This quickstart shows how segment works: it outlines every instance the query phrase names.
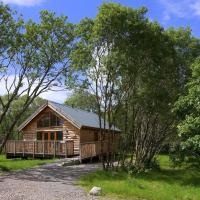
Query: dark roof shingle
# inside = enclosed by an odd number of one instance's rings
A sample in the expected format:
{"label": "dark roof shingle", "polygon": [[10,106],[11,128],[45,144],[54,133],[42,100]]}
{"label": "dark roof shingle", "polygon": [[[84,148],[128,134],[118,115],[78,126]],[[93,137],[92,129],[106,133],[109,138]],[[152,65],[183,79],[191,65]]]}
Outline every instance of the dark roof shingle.
{"label": "dark roof shingle", "polygon": [[[48,101],[48,104],[52,106],[59,112],[60,112],[68,118],[69,118],[77,124],[80,128],[83,127],[87,127],[100,128],[99,123],[99,118],[97,114],[90,112],[75,108],[70,107],[65,105],[50,101]],[[121,131],[119,129],[113,126],[112,129],[117,131]],[[109,127],[107,121],[106,124],[106,129],[110,128]],[[102,125],[103,127],[103,122]]]}
{"label": "dark roof shingle", "polygon": [[[99,123],[99,118],[97,114],[79,109],[70,107],[65,105],[50,101],[48,101],[43,105],[34,113],[22,124],[19,126],[18,130],[21,130],[34,118],[47,106],[49,106],[56,110],[59,113],[63,115],[63,117],[65,117],[73,122],[77,127],[81,128],[83,127],[100,128]],[[113,126],[112,129],[118,132],[120,132],[120,128],[119,130],[118,128]],[[108,123],[106,121],[106,129],[110,128],[109,127]],[[104,125],[102,119],[102,126]]]}

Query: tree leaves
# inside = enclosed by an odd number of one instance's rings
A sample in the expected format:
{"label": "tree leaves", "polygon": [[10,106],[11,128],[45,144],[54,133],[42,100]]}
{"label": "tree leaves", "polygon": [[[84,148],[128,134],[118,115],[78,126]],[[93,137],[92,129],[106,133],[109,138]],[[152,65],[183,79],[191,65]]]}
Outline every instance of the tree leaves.
{"label": "tree leaves", "polygon": [[180,120],[178,127],[178,132],[180,137],[182,141],[181,145],[186,154],[188,154],[188,151],[190,156],[194,156],[198,159],[200,159],[200,105],[200,89],[199,84],[200,78],[199,80],[200,70],[200,60],[198,57],[191,67],[192,71],[192,77],[188,83],[186,89],[187,89],[187,93],[179,98],[175,105],[175,109],[174,109],[178,115]]}

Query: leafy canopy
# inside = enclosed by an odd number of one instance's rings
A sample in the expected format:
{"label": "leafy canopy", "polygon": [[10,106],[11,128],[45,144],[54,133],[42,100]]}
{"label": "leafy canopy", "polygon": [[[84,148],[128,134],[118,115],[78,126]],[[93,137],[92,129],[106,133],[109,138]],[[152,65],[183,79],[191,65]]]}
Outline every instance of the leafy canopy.
{"label": "leafy canopy", "polygon": [[180,122],[178,125],[178,129],[179,137],[180,135],[182,141],[181,145],[182,149],[186,154],[187,155],[191,156],[192,155],[199,159],[200,159],[200,85],[199,87],[200,81],[200,59],[198,58],[193,64],[191,67],[192,73],[192,77],[189,81],[186,87],[187,91],[185,95],[181,96],[176,103],[174,111],[176,112],[180,120]]}

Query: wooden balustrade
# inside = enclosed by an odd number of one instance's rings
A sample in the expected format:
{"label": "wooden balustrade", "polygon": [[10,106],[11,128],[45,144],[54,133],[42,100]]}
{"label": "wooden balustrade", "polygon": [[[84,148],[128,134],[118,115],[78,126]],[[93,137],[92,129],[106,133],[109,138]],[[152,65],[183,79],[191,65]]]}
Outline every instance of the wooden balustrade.
{"label": "wooden balustrade", "polygon": [[[99,141],[95,142],[91,142],[83,143],[80,144],[80,159],[83,160],[81,159],[91,158],[96,156],[101,155],[101,149],[102,149],[102,153],[105,154],[109,152],[112,152],[117,153],[117,149],[118,145],[115,141],[115,143],[111,142],[110,144],[108,141],[103,141],[101,145],[101,142]],[[102,144],[102,147],[101,146]]]}
{"label": "wooden balustrade", "polygon": [[51,156],[55,157],[60,156],[64,157],[73,156],[74,154],[74,142],[71,140],[63,142],[64,141],[35,141],[9,140],[6,144],[6,153],[9,158],[9,156],[20,157],[30,157],[28,156],[35,157],[44,157]]}
{"label": "wooden balustrade", "polygon": [[[73,140],[65,141],[38,141],[9,140],[6,144],[6,149],[5,147],[7,157],[34,157],[32,158],[39,157],[64,157],[73,156],[74,154],[74,142]],[[104,155],[105,154],[109,152],[112,152],[117,153],[117,150],[118,146],[116,142],[114,144],[113,142],[109,143],[108,141],[104,141],[102,142],[102,143],[99,141],[95,142],[91,142],[81,143],[80,146],[80,160],[87,159],[85,158],[90,158],[101,155],[101,148]]]}

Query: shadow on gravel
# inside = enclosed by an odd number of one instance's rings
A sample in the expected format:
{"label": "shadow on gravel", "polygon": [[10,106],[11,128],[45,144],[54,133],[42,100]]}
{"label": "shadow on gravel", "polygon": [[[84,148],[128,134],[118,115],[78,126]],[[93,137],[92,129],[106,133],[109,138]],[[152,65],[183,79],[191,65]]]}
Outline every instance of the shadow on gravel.
{"label": "shadow on gravel", "polygon": [[34,168],[10,173],[6,175],[2,176],[0,176],[0,182],[3,182],[4,180],[5,179],[24,180],[40,182],[61,182],[65,184],[71,184],[77,179],[81,176],[90,172],[97,170],[100,166],[99,164],[88,164],[82,165],[84,164],[79,165],[67,166],[60,167],[54,164],[54,165],[38,167],[39,168]]}

